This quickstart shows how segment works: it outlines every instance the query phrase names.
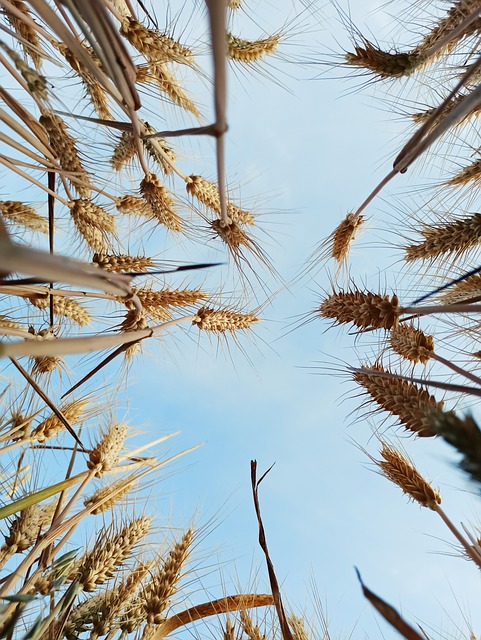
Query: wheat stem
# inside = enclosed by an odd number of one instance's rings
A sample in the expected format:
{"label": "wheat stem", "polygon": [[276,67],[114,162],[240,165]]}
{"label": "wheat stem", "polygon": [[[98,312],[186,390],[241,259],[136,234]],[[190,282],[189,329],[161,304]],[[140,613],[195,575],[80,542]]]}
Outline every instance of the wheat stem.
{"label": "wheat stem", "polygon": [[462,313],[481,312],[481,305],[471,304],[451,304],[445,305],[439,304],[441,305],[430,305],[423,307],[411,306],[413,307],[401,307],[400,312],[402,314],[425,315],[445,313]]}
{"label": "wheat stem", "polygon": [[481,567],[481,556],[469,543],[440,506],[437,504],[431,508],[440,516],[443,521],[453,534],[463,547],[468,555],[480,569]]}
{"label": "wheat stem", "polygon": [[453,362],[437,354],[433,354],[432,359],[436,360],[442,364],[448,367],[457,373],[463,376],[476,384],[481,386],[481,378],[457,365]]}

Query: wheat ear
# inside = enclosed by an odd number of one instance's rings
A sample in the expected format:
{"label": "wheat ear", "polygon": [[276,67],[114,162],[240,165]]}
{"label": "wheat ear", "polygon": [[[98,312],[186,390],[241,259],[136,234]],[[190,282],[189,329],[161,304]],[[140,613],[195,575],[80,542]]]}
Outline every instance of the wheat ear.
{"label": "wheat ear", "polygon": [[437,400],[425,390],[408,381],[388,376],[390,372],[386,370],[379,364],[370,367],[366,367],[353,371],[352,376],[356,383],[363,387],[380,409],[398,418],[399,422],[405,429],[414,433],[421,437],[431,437],[438,435],[433,422],[446,414],[453,414],[443,410],[443,402]]}
{"label": "wheat ear", "polygon": [[227,332],[235,333],[237,331],[250,329],[253,324],[259,322],[259,318],[253,314],[246,314],[228,309],[217,309],[206,307],[201,307],[196,313],[191,323],[195,325],[201,330],[221,334]]}
{"label": "wheat ear", "polygon": [[[55,315],[63,317],[72,321],[81,326],[86,326],[90,324],[92,319],[90,313],[75,300],[64,296],[54,296],[53,301],[53,312]],[[46,296],[32,297],[27,298],[31,304],[37,308],[43,310],[48,310],[50,306],[50,295],[44,295]]]}
{"label": "wheat ear", "polygon": [[121,28],[121,32],[133,46],[151,62],[162,63],[175,62],[190,65],[194,64],[194,55],[191,49],[163,33],[157,30],[152,30],[147,28],[132,17],[125,17],[122,22]]}
{"label": "wheat ear", "polygon": [[232,60],[246,64],[258,61],[264,57],[273,54],[276,50],[280,41],[280,34],[275,34],[262,39],[250,41],[234,35],[228,31],[227,36],[227,55]]}
{"label": "wheat ear", "polygon": [[48,221],[37,214],[34,208],[18,201],[0,201],[0,214],[4,216],[7,220],[36,232],[47,234],[48,232]]}
{"label": "wheat ear", "polygon": [[123,423],[113,423],[109,428],[107,432],[101,440],[91,451],[87,462],[87,466],[90,470],[95,471],[96,477],[100,477],[118,464],[119,460],[119,455],[124,445],[127,435],[127,425]]}
{"label": "wheat ear", "polygon": [[91,194],[91,188],[90,179],[80,159],[79,153],[76,145],[76,141],[70,134],[65,123],[61,117],[51,112],[44,110],[39,120],[40,124],[45,128],[49,138],[50,145],[63,170],[68,172],[70,181],[82,198],[89,198]]}
{"label": "wheat ear", "polygon": [[116,255],[95,253],[92,259],[93,262],[103,269],[110,272],[143,272],[154,266],[153,258],[145,256],[134,256],[123,254],[118,254]]}
{"label": "wheat ear", "polygon": [[[65,429],[63,422],[54,413],[38,425],[31,433],[30,438],[34,441],[43,442],[53,437]],[[80,421],[85,414],[89,405],[88,401],[84,398],[80,398],[69,402],[61,406],[60,410],[68,422],[72,424]]]}
{"label": "wheat ear", "polygon": [[394,351],[399,354],[405,359],[414,363],[419,363],[426,364],[434,355],[434,340],[432,336],[426,334],[412,325],[404,324],[400,324],[392,328],[390,336],[390,344]]}
{"label": "wheat ear", "polygon": [[0,549],[0,567],[2,567],[12,555],[23,552],[32,546],[36,540],[40,532],[41,526],[41,508],[35,504],[21,511],[17,517],[11,522],[8,532],[4,537],[5,539],[4,543]]}
{"label": "wheat ear", "polygon": [[134,520],[115,535],[109,537],[105,531],[98,537],[94,549],[78,561],[75,568],[69,576],[70,579],[78,581],[84,591],[90,592],[113,576],[116,569],[123,564],[131,554],[133,549],[148,533],[151,522],[150,518],[143,516]]}
{"label": "wheat ear", "polygon": [[405,247],[405,261],[410,262],[417,260],[428,260],[432,261],[441,257],[451,257],[456,260],[469,250],[477,246],[481,241],[481,213],[475,213],[461,219],[453,220],[437,225],[423,227],[420,232],[424,240],[416,244],[412,244]]}
{"label": "wheat ear", "polygon": [[325,298],[320,305],[318,311],[321,317],[335,320],[337,324],[351,323],[362,330],[373,329],[391,329],[398,324],[401,309],[397,296],[382,295],[369,292],[356,291],[344,291],[340,290]]}
{"label": "wheat ear", "polygon": [[103,253],[108,252],[110,243],[109,234],[114,234],[116,230],[115,218],[104,209],[88,199],[78,199],[70,203],[70,212],[74,223],[80,234],[88,245],[95,251],[99,253]]}
{"label": "wheat ear", "polygon": [[435,510],[435,505],[441,504],[441,494],[431,486],[421,475],[410,460],[395,449],[383,442],[381,452],[382,460],[376,462],[384,476],[401,488],[401,490],[413,500],[417,502],[422,506]]}
{"label": "wheat ear", "polygon": [[183,231],[182,219],[175,210],[175,203],[169,193],[168,189],[163,185],[155,174],[149,174],[145,176],[140,185],[140,191],[145,200],[151,208],[154,218],[164,225],[170,230],[178,233]]}
{"label": "wheat ear", "polygon": [[165,610],[171,598],[176,592],[178,583],[180,579],[182,570],[188,557],[194,534],[193,529],[188,529],[179,542],[175,543],[168,556],[159,571],[154,574],[151,580],[144,589],[142,595],[142,604],[148,625],[158,625],[166,619]]}

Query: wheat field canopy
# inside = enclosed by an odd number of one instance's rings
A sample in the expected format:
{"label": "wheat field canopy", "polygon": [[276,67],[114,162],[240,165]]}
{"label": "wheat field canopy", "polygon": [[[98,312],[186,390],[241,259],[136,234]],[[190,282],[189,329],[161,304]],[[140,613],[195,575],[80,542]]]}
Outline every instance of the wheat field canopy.
{"label": "wheat field canopy", "polygon": [[0,0],[0,344],[1,368],[0,449],[0,629],[2,638],[162,639],[168,636],[297,640],[356,635],[418,638],[477,637],[479,626],[481,436],[477,403],[481,390],[479,330],[481,215],[478,210],[479,37],[481,6],[478,0],[432,3],[346,3],[227,1],[143,3],[132,0]]}

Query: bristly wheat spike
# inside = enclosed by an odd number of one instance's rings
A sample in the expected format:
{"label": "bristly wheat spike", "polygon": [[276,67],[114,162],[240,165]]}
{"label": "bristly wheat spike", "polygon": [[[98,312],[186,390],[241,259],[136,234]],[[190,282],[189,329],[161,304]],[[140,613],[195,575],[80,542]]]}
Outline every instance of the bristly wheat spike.
{"label": "bristly wheat spike", "polygon": [[140,627],[146,622],[146,613],[143,606],[143,597],[141,593],[129,606],[120,619],[119,624],[122,634],[129,634],[140,629]]}
{"label": "bristly wheat spike", "polygon": [[13,555],[24,551],[34,544],[40,532],[41,526],[41,508],[36,504],[22,510],[19,514],[11,523],[8,532],[5,536],[5,541],[0,550],[0,567]]}
{"label": "bristly wheat spike", "polygon": [[[80,326],[86,326],[90,324],[92,319],[90,313],[75,300],[64,296],[54,296],[53,303],[53,310],[54,314],[68,319]],[[38,297],[32,297],[28,298],[29,302],[38,309],[48,310],[50,305],[49,295]]]}
{"label": "bristly wheat spike", "polygon": [[138,215],[144,217],[150,218],[154,217],[152,208],[144,199],[131,195],[124,195],[124,196],[117,198],[115,202],[117,208],[120,212],[133,215]]}
{"label": "bristly wheat spike", "polygon": [[84,499],[84,506],[88,508],[89,507],[96,504],[108,496],[112,496],[110,498],[105,500],[91,511],[91,515],[97,515],[109,510],[127,494],[131,491],[133,486],[136,482],[132,476],[127,478],[122,478],[106,486],[100,488],[88,497]]}
{"label": "bristly wheat spike", "polygon": [[354,45],[354,53],[348,52],[345,56],[345,61],[347,65],[361,68],[371,72],[377,75],[381,78],[397,78],[402,77],[411,73],[415,70],[419,63],[419,56],[411,53],[393,52],[384,51],[377,47],[366,39],[362,38],[362,46],[358,45]]}
{"label": "bristly wheat spike", "polygon": [[45,129],[49,137],[50,145],[63,170],[69,173],[69,180],[82,198],[89,198],[91,193],[91,188],[90,179],[80,159],[76,145],[76,141],[68,132],[67,126],[61,117],[48,111],[44,110],[41,115],[39,121]]}
{"label": "bristly wheat spike", "polygon": [[434,260],[443,257],[457,259],[469,250],[480,244],[481,240],[481,213],[474,213],[469,216],[436,225],[425,226],[419,231],[425,240],[416,244],[412,244],[405,247],[405,261],[410,262],[417,260]]}
{"label": "bristly wheat spike", "polygon": [[[43,442],[56,435],[65,429],[64,425],[56,415],[52,414],[38,425],[32,432],[30,437],[34,441]],[[72,424],[80,421],[88,408],[89,404],[86,399],[77,399],[65,404],[59,408],[67,420]]]}
{"label": "bristly wheat spike", "polygon": [[110,537],[104,531],[97,540],[94,549],[77,562],[75,568],[68,577],[78,581],[81,585],[83,590],[89,592],[94,591],[97,586],[102,584],[114,575],[115,570],[124,563],[131,554],[135,546],[147,535],[151,522],[150,518],[142,516],[124,527],[120,532]]}
{"label": "bristly wheat spike", "polygon": [[478,302],[481,298],[481,274],[475,274],[464,279],[454,285],[445,291],[440,297],[440,303],[448,305],[461,303]]}
{"label": "bristly wheat spike", "polygon": [[123,321],[120,326],[120,330],[123,332],[133,331],[137,331],[145,329],[149,326],[145,316],[145,311],[140,312],[136,309],[129,309]]}
{"label": "bristly wheat spike", "polygon": [[38,356],[33,359],[33,364],[31,372],[33,376],[40,375],[49,375],[57,370],[60,371],[63,369],[65,362],[62,358],[55,356],[44,356],[42,357]]}
{"label": "bristly wheat spike", "polygon": [[70,212],[75,225],[80,234],[88,245],[95,251],[103,254],[110,245],[109,234],[114,234],[116,230],[115,220],[114,216],[109,213],[98,205],[87,199],[78,199],[70,203]]}
{"label": "bristly wheat spike", "polygon": [[[172,174],[173,170],[171,166],[166,160],[158,151],[149,139],[143,139],[142,140],[145,150],[154,161],[158,163],[165,175],[169,175]],[[158,138],[157,136],[156,141],[160,146],[163,152],[164,152],[173,164],[176,160],[176,154],[172,148],[164,138]],[[144,133],[150,135],[156,133],[156,129],[147,123],[143,123]]]}
{"label": "bristly wheat spike", "polygon": [[310,640],[309,636],[306,630],[305,624],[303,618],[293,614],[287,618],[290,625],[294,640]]}
{"label": "bristly wheat spike", "polygon": [[0,214],[4,216],[7,220],[36,232],[47,234],[48,232],[48,220],[38,215],[34,208],[18,201],[0,201]]}
{"label": "bristly wheat spike", "polygon": [[[215,212],[219,217],[221,213],[220,197],[218,187],[213,183],[197,175],[191,175],[186,185],[186,191]],[[255,219],[250,212],[244,210],[230,202],[227,202],[227,212],[230,222],[247,224],[251,225],[255,223]]]}
{"label": "bristly wheat spike", "polygon": [[[406,380],[390,377],[390,372],[385,369],[381,365],[377,364],[370,367],[365,366],[352,373],[353,380],[365,389],[369,395],[377,404],[380,409],[399,419],[399,423],[407,430],[412,432],[421,437],[431,437],[436,436],[437,432],[433,426],[433,422],[441,415],[452,412],[443,410],[443,402],[437,400],[425,390]],[[387,374],[387,378],[377,374]]]}
{"label": "bristly wheat spike", "polygon": [[148,574],[150,568],[149,564],[139,564],[119,586],[106,592],[104,601],[100,606],[97,614],[92,621],[92,636],[101,637],[118,628],[118,619],[120,614],[127,609],[134,600],[135,596]]}
{"label": "bristly wheat spike", "polygon": [[477,423],[472,416],[467,415],[460,419],[454,412],[447,412],[437,416],[434,422],[434,426],[438,435],[457,450],[461,455],[461,459],[459,465],[468,475],[478,483],[481,483],[481,431]]}
{"label": "bristly wheat spike", "polygon": [[[124,131],[121,135],[114,149],[113,155],[111,159],[111,165],[116,171],[120,171],[124,166],[135,158],[136,154],[136,148],[135,139],[131,131]],[[142,142],[145,150],[150,157],[160,166],[164,174],[169,175],[172,173],[172,168],[158,151],[148,138],[142,138]],[[156,138],[157,142],[168,157],[172,162],[176,162],[176,156],[173,150],[164,138]],[[157,131],[147,123],[141,122],[144,135],[154,134]]]}
{"label": "bristly wheat spike", "polygon": [[235,36],[229,32],[227,34],[227,54],[229,58],[235,61],[245,63],[251,63],[257,61],[266,56],[274,53],[279,45],[280,39],[280,34],[275,34],[265,38],[251,41]]}
{"label": "bristly wheat spike", "polygon": [[479,183],[481,180],[481,159],[479,159],[470,165],[464,168],[457,174],[452,178],[446,182],[446,185],[451,186],[464,186],[470,183]]}
{"label": "bristly wheat spike", "polygon": [[434,340],[432,336],[426,334],[412,325],[400,324],[392,328],[390,336],[390,341],[392,349],[404,358],[414,363],[419,363],[426,364],[434,354]]}
{"label": "bristly wheat spike", "polygon": [[148,315],[159,320],[166,320],[170,318],[169,309],[173,307],[184,307],[195,304],[201,300],[205,300],[210,296],[199,289],[167,289],[156,291],[146,288],[134,288],[133,290],[140,300],[143,308]]}
{"label": "bristly wheat spike", "polygon": [[152,210],[155,218],[173,232],[183,232],[183,227],[182,220],[175,209],[175,203],[169,193],[168,189],[163,185],[155,174],[150,174],[145,176],[140,185],[140,191]]}
{"label": "bristly wheat spike", "polygon": [[167,557],[163,565],[146,586],[142,594],[143,606],[148,624],[160,624],[165,618],[164,612],[169,603],[169,601],[176,592],[178,583],[181,577],[181,573],[184,565],[188,557],[194,535],[194,531],[191,527],[184,535],[180,541],[174,544]]}
{"label": "bristly wheat spike", "polygon": [[479,7],[479,0],[457,0],[453,4],[444,18],[440,20],[415,48],[407,52],[391,52],[383,51],[361,36],[361,45],[355,45],[355,53],[347,53],[345,57],[346,64],[362,68],[372,72],[382,78],[395,78],[409,75],[430,63],[444,53],[449,52],[465,37],[478,33],[481,29],[481,18],[476,19],[456,36],[435,51],[431,51],[446,35],[460,25],[464,19],[468,17],[470,13]]}
{"label": "bristly wheat spike", "polygon": [[373,329],[384,329],[389,330],[398,324],[401,309],[397,296],[393,295],[390,300],[389,295],[383,295],[359,291],[344,291],[340,290],[332,294],[323,300],[318,310],[321,317],[335,320],[337,324],[351,323],[362,330]]}
{"label": "bristly wheat spike", "polygon": [[163,63],[175,62],[190,65],[194,63],[194,56],[192,51],[187,47],[176,41],[165,33],[149,29],[131,17],[126,17],[122,22],[121,29],[121,33],[126,37],[130,44],[146,57],[150,62]]}
{"label": "bristly wheat spike", "polygon": [[196,105],[179,83],[173,74],[164,64],[158,63],[153,63],[146,68],[138,67],[137,82],[153,82],[167,95],[174,104],[189,112],[199,120],[201,117],[201,113]]}
{"label": "bristly wheat spike", "polygon": [[226,0],[226,6],[230,9],[234,11],[238,9],[239,8],[241,4],[241,0]]}
{"label": "bristly wheat spike", "polygon": [[247,611],[240,611],[240,621],[244,632],[250,640],[264,640],[264,636],[262,635],[258,626],[254,624],[251,617]]}
{"label": "bristly wheat spike", "polygon": [[113,154],[110,163],[113,169],[119,171],[129,162],[135,157],[136,152],[135,139],[131,131],[124,131],[120,136],[114,148]]}
{"label": "bristly wheat spike", "polygon": [[0,40],[0,48],[3,49],[12,61],[16,69],[20,73],[27,85],[28,91],[40,101],[44,102],[48,101],[47,82],[45,76],[41,75],[37,70],[29,66],[25,61],[15,50],[11,48],[4,42]]}
{"label": "bristly wheat spike", "polygon": [[254,242],[245,231],[237,223],[233,222],[229,224],[223,224],[221,220],[215,220],[210,223],[211,228],[215,233],[227,246],[235,261],[239,260],[241,253],[241,247],[245,247],[261,257],[260,251]]}
{"label": "bristly wheat spike", "polygon": [[[64,364],[64,359],[56,356],[37,356],[33,358],[32,376],[44,374],[49,375],[54,371],[61,370]],[[33,335],[39,340],[55,340],[55,335],[51,329],[43,329],[40,331],[36,331],[33,327],[29,327],[28,332]]]}
{"label": "bristly wheat spike", "polygon": [[[443,109],[432,122],[432,127],[439,124],[440,120],[449,115],[453,110],[456,107],[465,99],[466,95],[464,94],[460,94],[452,99]],[[414,114],[412,116],[413,121],[418,124],[424,124],[437,110],[437,106]],[[481,113],[481,105],[475,105],[456,123],[452,126],[459,126],[472,119],[479,116]]]}
{"label": "bristly wheat spike", "polygon": [[[8,6],[4,7],[5,14],[15,30],[25,42],[21,43],[24,53],[30,57],[37,69],[41,68],[42,58],[38,50],[41,49],[40,42],[37,31],[26,21],[19,18],[8,11]],[[31,16],[31,14],[27,4],[22,0],[10,0],[12,5],[24,14]]]}
{"label": "bristly wheat spike", "polygon": [[17,410],[12,410],[10,418],[10,430],[12,434],[8,440],[17,441],[27,439],[30,434],[32,425],[32,417],[29,416],[27,417]]}
{"label": "bristly wheat spike", "polygon": [[127,435],[128,428],[126,424],[122,423],[114,423],[109,428],[107,432],[99,443],[91,450],[87,464],[88,469],[96,471],[96,477],[100,477],[118,464],[118,457],[123,448]]}
{"label": "bristly wheat spike", "polygon": [[[63,42],[53,42],[54,46],[58,49],[72,69],[81,79],[87,94],[90,98],[93,106],[97,114],[100,119],[111,119],[112,117],[105,88],[97,81],[95,77],[89,73]],[[100,69],[102,65],[92,49],[86,46],[82,41],[78,41],[79,44]]]}
{"label": "bristly wheat spike", "polygon": [[122,254],[116,255],[95,253],[92,259],[93,262],[103,269],[110,272],[143,272],[154,265],[153,258],[142,256],[133,256]]}
{"label": "bristly wheat spike", "polygon": [[130,574],[120,583],[111,588],[94,595],[74,608],[69,616],[64,632],[66,639],[73,640],[83,633],[90,632],[90,637],[102,637],[117,629],[119,625],[118,619],[121,612],[129,608],[149,570],[149,564],[138,564]]}
{"label": "bristly wheat spike", "polygon": [[63,631],[65,637],[69,640],[74,640],[78,638],[80,634],[89,631],[93,621],[98,615],[101,607],[105,600],[107,592],[99,592],[90,597],[86,600],[76,605],[72,610],[69,615]]}
{"label": "bristly wheat spike", "polygon": [[383,460],[375,461],[381,470],[382,474],[392,482],[401,488],[401,490],[413,500],[423,506],[434,510],[442,501],[439,491],[434,489],[420,474],[410,460],[395,449],[383,442],[381,453]]}
{"label": "bristly wheat spike", "polygon": [[[414,50],[420,58],[424,57],[424,61],[428,62],[427,55],[429,50],[457,27],[474,11],[479,8],[479,0],[456,0],[452,4],[447,13],[423,39],[421,43]],[[481,18],[478,17],[460,32],[456,37],[452,38],[440,49],[433,55],[428,58],[430,63],[444,53],[448,53],[453,50],[458,43],[464,38],[478,33],[481,29]]]}
{"label": "bristly wheat spike", "polygon": [[364,217],[350,212],[338,226],[334,231],[332,235],[332,249],[331,256],[337,262],[339,266],[343,264],[349,252],[351,245],[364,221]]}
{"label": "bristly wheat spike", "polygon": [[259,322],[259,318],[253,314],[245,314],[227,309],[215,309],[207,307],[202,307],[197,311],[192,323],[201,330],[219,333],[229,332],[233,333],[240,330],[249,330],[253,324]]}

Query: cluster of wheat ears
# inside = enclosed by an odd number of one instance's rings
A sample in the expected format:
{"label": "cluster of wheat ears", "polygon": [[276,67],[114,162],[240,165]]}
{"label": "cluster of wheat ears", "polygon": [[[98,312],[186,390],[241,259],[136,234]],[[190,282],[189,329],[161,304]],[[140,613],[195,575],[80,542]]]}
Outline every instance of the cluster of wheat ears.
{"label": "cluster of wheat ears", "polygon": [[[276,52],[284,31],[247,40],[230,31],[239,1],[208,0],[194,9],[209,27],[205,45],[212,63],[212,86],[194,46],[179,38],[139,1],[119,0],[1,0],[0,160],[7,196],[0,201],[0,355],[5,363],[0,435],[3,541],[0,551],[1,637],[55,638],[108,637],[163,638],[198,620],[217,615],[225,639],[264,637],[250,609],[271,606],[276,613],[264,634],[304,640],[310,636],[301,617],[286,615],[266,545],[257,496],[255,466],[252,480],[261,544],[267,558],[272,594],[240,593],[182,608],[182,581],[197,534],[194,526],[173,539],[165,551],[152,543],[151,519],[132,512],[128,497],[167,464],[187,451],[162,459],[156,450],[168,437],[134,446],[126,423],[114,416],[118,385],[95,393],[84,391],[110,367],[128,374],[128,362],[141,357],[144,342],[186,327],[226,341],[250,330],[259,321],[258,310],[246,311],[246,300],[257,298],[264,270],[276,272],[255,234],[259,220],[226,189],[224,150],[227,119],[226,79],[227,61],[250,68]],[[358,334],[380,334],[380,357],[348,370],[371,402],[419,437],[442,437],[461,452],[463,469],[477,482],[481,481],[481,434],[471,415],[459,415],[430,393],[430,385],[457,397],[481,394],[481,378],[476,375],[479,326],[471,320],[480,311],[481,279],[473,251],[481,239],[481,214],[466,211],[481,172],[479,159],[450,178],[443,185],[454,197],[455,205],[422,224],[404,248],[406,265],[423,265],[415,287],[431,302],[401,301],[395,293],[376,292],[343,285],[350,246],[365,222],[364,210],[383,187],[452,130],[462,139],[462,128],[474,120],[481,108],[477,46],[481,28],[481,1],[457,0],[422,40],[407,51],[385,51],[352,29],[355,50],[344,55],[344,65],[386,82],[409,75],[414,81],[434,65],[442,66],[451,83],[440,103],[413,115],[418,129],[396,158],[393,170],[357,210],[349,213],[314,255],[315,267],[333,258],[338,268],[332,292],[323,299],[314,315],[355,327]],[[481,568],[481,547],[475,535],[458,530],[441,508],[441,494],[425,480],[405,454],[382,437],[378,469],[419,504],[438,513],[464,549],[465,555]],[[218,243],[235,274],[228,297],[222,285],[207,289],[212,264],[169,264],[140,250],[153,237],[157,246],[176,236],[187,244]],[[212,175],[207,178],[187,166],[183,143],[191,137],[213,140]],[[468,337],[461,363],[442,355],[421,323],[435,313],[445,343]],[[408,639],[421,637],[398,613],[363,585],[365,596]],[[207,84],[215,107],[211,124],[204,124],[199,106],[187,89],[193,77]],[[87,549],[71,551],[80,529],[96,533]],[[170,285],[168,271],[183,271],[183,285]],[[179,113],[188,120],[189,127],[172,126]],[[408,366],[391,368],[398,355]]]}

